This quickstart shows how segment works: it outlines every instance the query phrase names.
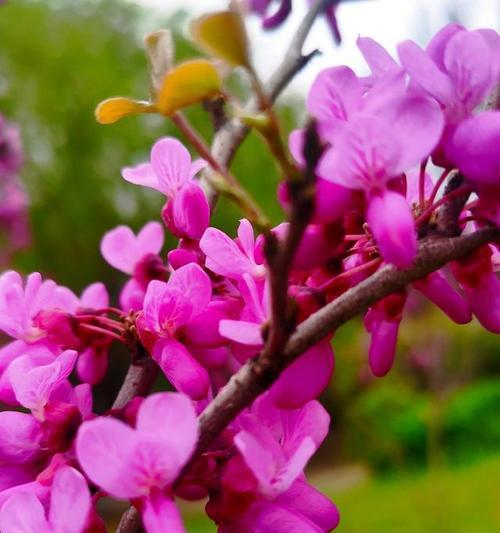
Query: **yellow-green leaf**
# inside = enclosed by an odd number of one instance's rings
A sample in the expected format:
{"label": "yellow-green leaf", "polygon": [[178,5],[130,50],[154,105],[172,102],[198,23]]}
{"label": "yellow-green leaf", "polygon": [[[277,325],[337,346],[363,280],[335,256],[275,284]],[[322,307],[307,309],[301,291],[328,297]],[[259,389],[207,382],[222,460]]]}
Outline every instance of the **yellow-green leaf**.
{"label": "yellow-green leaf", "polygon": [[113,97],[103,101],[96,107],[95,114],[97,121],[101,124],[111,124],[116,122],[126,116],[145,113],[152,113],[157,111],[156,107],[149,102],[143,101],[138,101],[124,97]]}
{"label": "yellow-green leaf", "polygon": [[221,80],[217,70],[213,64],[208,60],[194,60],[179,64],[165,75],[162,86],[158,93],[157,107],[161,113],[168,116],[183,108],[204,100],[213,98],[219,94],[221,89]]}
{"label": "yellow-green leaf", "polygon": [[241,15],[235,10],[229,10],[204,15],[194,21],[191,25],[191,32],[195,41],[210,54],[220,58],[233,66],[243,66],[250,69],[250,64],[248,40],[244,24]]}

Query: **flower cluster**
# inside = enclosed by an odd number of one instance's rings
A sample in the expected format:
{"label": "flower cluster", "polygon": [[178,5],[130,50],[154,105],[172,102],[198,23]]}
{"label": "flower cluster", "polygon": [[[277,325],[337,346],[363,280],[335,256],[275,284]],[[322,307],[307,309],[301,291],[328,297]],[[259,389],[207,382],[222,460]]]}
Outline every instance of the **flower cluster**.
{"label": "flower cluster", "polygon": [[18,175],[23,163],[23,153],[19,130],[16,126],[8,123],[2,115],[0,115],[0,227],[5,234],[6,244],[2,246],[2,252],[0,256],[0,264],[6,265],[12,252],[24,247],[28,244],[29,240],[27,209],[28,202],[26,193]]}
{"label": "flower cluster", "polygon": [[[162,138],[153,145],[150,162],[122,169],[125,181],[155,189],[167,198],[160,217],[168,230],[180,239],[178,247],[164,254],[164,228],[158,221],[148,223],[137,233],[122,225],[103,235],[100,253],[109,264],[129,277],[120,294],[118,307],[110,306],[107,290],[101,282],[89,286],[80,296],[35,272],[24,279],[13,270],[0,275],[0,330],[12,339],[0,351],[0,400],[10,408],[0,413],[0,527],[4,533],[52,531],[78,533],[105,530],[94,506],[103,495],[129,501],[140,511],[147,533],[184,530],[174,498],[208,499],[206,510],[222,532],[327,532],[335,528],[340,517],[333,503],[308,483],[303,470],[328,433],[329,415],[317,400],[334,372],[333,331],[295,359],[260,396],[229,423],[208,448],[193,456],[199,437],[198,417],[237,371],[261,352],[268,339],[272,313],[272,280],[265,234],[256,236],[249,220],[241,219],[235,239],[210,224],[210,206],[196,177],[207,163],[193,160],[185,147],[174,138]],[[299,324],[388,263],[401,270],[414,265],[419,237],[447,231],[446,208],[454,206],[456,232],[498,224],[500,111],[478,111],[500,80],[500,36],[491,31],[468,31],[454,24],[443,29],[424,51],[410,41],[399,46],[400,64],[372,39],[359,39],[359,46],[373,73],[362,79],[344,65],[320,73],[307,99],[308,112],[315,119],[324,149],[317,168],[314,214],[304,231],[290,267],[287,295],[294,303],[294,324]],[[368,358],[373,375],[384,376],[393,364],[399,327],[409,293],[417,290],[456,322],[465,325],[474,315],[487,330],[500,333],[500,285],[496,274],[498,249],[488,243],[472,254],[382,299],[367,310],[364,323],[371,339]],[[133,397],[127,404],[97,415],[92,406],[92,388],[106,375],[109,348],[118,341],[159,368],[175,391]],[[299,167],[307,167],[303,133],[299,129],[291,135],[290,149]],[[294,191],[285,182],[277,192],[285,210],[292,209]],[[269,231],[278,244],[285,241],[292,222],[285,222]],[[425,168],[430,158],[443,170],[436,183]],[[449,175],[453,176],[443,194],[440,189]]]}

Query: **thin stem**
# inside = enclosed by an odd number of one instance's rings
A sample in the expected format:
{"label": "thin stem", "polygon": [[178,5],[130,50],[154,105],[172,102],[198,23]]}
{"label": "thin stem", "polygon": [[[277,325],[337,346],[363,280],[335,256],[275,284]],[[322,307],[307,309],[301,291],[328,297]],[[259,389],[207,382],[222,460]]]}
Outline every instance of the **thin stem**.
{"label": "thin stem", "polygon": [[[431,204],[433,203],[442,185],[453,169],[451,168],[447,168],[449,169],[444,169],[439,178],[434,186],[434,187],[429,198],[428,203]],[[425,204],[421,204],[422,206]]]}
{"label": "thin stem", "polygon": [[109,318],[101,316],[89,315],[77,315],[77,320],[86,320],[97,323],[104,326],[110,327],[122,332],[125,330],[125,326],[121,323]]}
{"label": "thin stem", "polygon": [[108,330],[95,326],[89,324],[81,323],[80,325],[79,323],[79,328],[101,334],[115,339],[123,343],[124,341],[123,337],[122,336]]}
{"label": "thin stem", "polygon": [[426,167],[428,162],[428,158],[427,158],[421,163],[420,167],[419,178],[419,204],[421,208],[423,208],[425,204],[425,181]]}
{"label": "thin stem", "polygon": [[375,258],[363,264],[348,270],[340,274],[329,280],[319,287],[317,289],[318,291],[323,292],[329,289],[340,281],[343,281],[348,279],[354,275],[358,274],[375,267],[379,266],[382,262],[382,258]]}
{"label": "thin stem", "polygon": [[415,221],[415,223],[417,226],[427,221],[428,219],[437,208],[445,204],[452,199],[472,193],[472,187],[469,185],[464,185],[460,187],[447,194],[423,211]]}

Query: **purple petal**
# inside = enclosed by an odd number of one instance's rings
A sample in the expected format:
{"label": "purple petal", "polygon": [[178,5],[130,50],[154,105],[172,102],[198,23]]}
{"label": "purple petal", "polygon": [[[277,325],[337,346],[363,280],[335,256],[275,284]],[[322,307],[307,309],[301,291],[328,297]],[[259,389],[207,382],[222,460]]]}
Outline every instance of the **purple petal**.
{"label": "purple petal", "polygon": [[496,274],[492,272],[482,278],[478,286],[471,288],[465,288],[465,292],[470,302],[472,311],[482,326],[493,333],[500,333],[500,281]]}
{"label": "purple petal", "polygon": [[[433,101],[427,98],[409,95],[392,98],[390,105],[379,111],[388,125],[392,128],[392,133],[399,139],[400,150],[398,164],[390,171],[393,177],[417,165],[430,154],[439,142],[444,126],[444,117],[438,105]],[[411,138],[411,142],[403,141]]]}
{"label": "purple petal", "polygon": [[114,497],[125,499],[141,497],[148,491],[148,487],[133,468],[136,454],[139,444],[137,433],[124,423],[113,418],[100,417],[91,421],[82,423],[76,439],[76,452],[79,463],[88,477],[97,485]]}
{"label": "purple petal", "polygon": [[51,492],[51,500],[49,517],[49,521],[55,531],[63,533],[83,533],[91,505],[91,498],[89,489],[84,477],[76,470],[70,467],[63,467],[56,472],[53,482]]}
{"label": "purple petal", "polygon": [[149,254],[153,254],[155,255],[159,254],[163,246],[164,240],[164,231],[162,225],[157,222],[149,222],[141,229],[137,235],[137,248],[141,256],[145,256]]}
{"label": "purple petal", "polygon": [[248,527],[247,531],[254,533],[267,533],[272,531],[274,533],[323,533],[323,530],[318,527],[304,516],[291,509],[278,505],[273,502],[266,502],[255,509],[251,507],[248,514]]}
{"label": "purple petal", "polygon": [[398,138],[391,128],[391,124],[374,116],[358,113],[335,138],[335,144],[333,148],[327,149],[318,166],[318,176],[351,189],[359,189],[368,191],[381,188],[389,178],[396,176],[399,170],[402,145],[402,140]]}
{"label": "purple petal", "polygon": [[[158,393],[150,396],[143,401],[138,411],[137,428],[141,433],[148,433],[155,437],[160,438],[166,448],[165,453],[174,455],[175,461],[179,469],[185,464],[191,455],[197,440],[198,432],[197,416],[192,401],[186,396],[176,393]],[[161,426],[157,423],[161,420]]]}
{"label": "purple petal", "polygon": [[199,183],[191,180],[182,186],[172,201],[171,206],[171,221],[175,228],[175,234],[183,238],[194,239],[200,239],[208,226],[210,221],[210,208],[206,197]]}
{"label": "purple petal", "polygon": [[409,40],[403,42],[398,45],[398,52],[400,60],[402,64],[414,82],[415,82],[444,106],[451,104],[454,98],[454,92],[452,83],[448,76],[442,72],[430,58],[415,42]]}
{"label": "purple petal", "polygon": [[126,167],[121,170],[122,176],[126,181],[134,184],[151,188],[163,193],[166,194],[166,191],[159,182],[151,164],[149,163],[143,163],[133,167]]}
{"label": "purple petal", "polygon": [[472,111],[487,96],[491,89],[494,81],[492,67],[493,60],[490,48],[478,32],[461,31],[456,33],[449,40],[444,52],[444,62],[451,80],[457,97],[464,107],[464,113]]}
{"label": "purple petal", "polygon": [[305,481],[296,480],[289,490],[281,495],[275,500],[276,504],[290,509],[299,514],[304,516],[319,527],[323,531],[330,531],[336,528],[339,522],[339,513],[335,505],[324,495]]}
{"label": "purple petal", "polygon": [[103,283],[98,282],[90,285],[83,291],[81,296],[80,301],[82,307],[88,309],[101,309],[109,306],[109,296],[106,288]]}
{"label": "purple petal", "polygon": [[413,286],[428,298],[432,302],[436,305],[454,321],[459,324],[464,324],[470,322],[472,318],[470,307],[463,297],[452,287],[443,274],[438,271],[428,276],[425,280],[421,280],[413,283]]}
{"label": "purple petal", "polygon": [[104,235],[101,244],[101,254],[108,263],[115,268],[129,275],[133,274],[135,264],[141,259],[142,255],[138,247],[137,238],[129,227],[125,226],[119,226]]}
{"label": "purple petal", "polygon": [[142,513],[142,517],[147,533],[164,533],[167,531],[170,533],[185,533],[185,529],[183,525],[181,516],[173,500],[164,495],[160,491],[155,492],[143,500]]}
{"label": "purple petal", "polygon": [[198,264],[192,263],[180,268],[172,273],[168,283],[169,289],[173,289],[180,292],[184,297],[190,301],[194,310],[194,314],[200,313],[206,309],[210,302],[212,294],[212,287],[210,279],[204,270]]}
{"label": "purple petal", "polygon": [[237,280],[245,273],[251,273],[255,270],[255,265],[241,250],[238,246],[231,238],[221,231],[215,228],[209,227],[204,233],[200,241],[200,247],[206,256],[206,267],[219,275],[224,276]]}
{"label": "purple petal", "polygon": [[191,157],[188,151],[181,142],[173,138],[163,138],[155,143],[151,151],[151,164],[163,192],[171,198],[175,196],[180,188],[190,179],[191,169]]}
{"label": "purple petal", "polygon": [[318,397],[328,384],[333,373],[334,367],[334,356],[329,342],[322,342],[307,351],[286,368],[278,379],[272,386],[269,393],[274,404],[283,409],[295,409],[303,406],[308,402]]}
{"label": "purple petal", "polygon": [[25,492],[19,492],[8,499],[1,508],[0,513],[0,530],[4,533],[46,533],[51,530],[46,520],[44,508],[38,499],[33,493]]}
{"label": "purple petal", "polygon": [[93,347],[90,347],[79,354],[77,365],[77,372],[79,377],[82,382],[94,385],[102,381],[106,373],[108,366],[108,355],[106,351],[98,350]]}
{"label": "purple petal", "polygon": [[392,70],[400,69],[401,68],[388,52],[377,42],[373,39],[366,37],[358,37],[356,44],[373,74],[378,77],[383,75]]}
{"label": "purple petal", "polygon": [[173,339],[169,340],[165,339],[157,342],[154,347],[153,354],[153,358],[157,361],[167,378],[178,391],[186,394],[195,400],[201,400],[206,398],[209,388],[209,379],[207,371],[196,361],[182,344]]}
{"label": "purple petal", "polygon": [[65,381],[72,371],[77,359],[77,352],[72,350],[67,350],[60,355],[56,360],[48,365],[40,366],[33,368],[29,356],[20,357],[9,366],[11,383],[17,399],[21,405],[32,410],[35,415],[40,416],[43,408],[49,399],[52,392]]}
{"label": "purple petal", "polygon": [[431,40],[427,46],[426,51],[430,58],[434,61],[441,71],[446,72],[446,68],[444,60],[445,52],[446,48],[451,37],[457,33],[465,30],[463,26],[455,23],[450,23],[442,28]]}
{"label": "purple petal", "polygon": [[497,185],[500,174],[500,153],[498,149],[500,142],[500,111],[488,111],[464,121],[459,125],[454,134],[449,152],[451,158],[466,177],[477,184],[492,185]]}
{"label": "purple petal", "polygon": [[405,198],[399,194],[391,191],[385,191],[382,196],[376,196],[370,199],[367,214],[367,221],[381,254],[385,260],[394,264],[399,268],[405,268],[411,265],[416,255],[417,241],[414,220],[409,206]]}
{"label": "purple petal", "polygon": [[219,331],[222,336],[235,342],[247,345],[259,347],[263,345],[262,329],[261,324],[252,322],[225,319],[220,321],[219,326]]}
{"label": "purple petal", "polygon": [[40,453],[40,443],[42,436],[40,424],[32,415],[18,412],[8,411],[2,411],[0,414],[0,464],[9,463],[21,463],[28,462]]}
{"label": "purple petal", "polygon": [[362,101],[362,86],[354,72],[350,68],[343,66],[322,70],[313,83],[307,98],[307,108],[309,113],[320,121],[321,132],[328,131],[338,125],[339,121],[346,121],[352,113],[360,109]]}
{"label": "purple petal", "polygon": [[390,322],[386,320],[373,310],[369,310],[364,321],[368,326],[367,328],[371,336],[369,352],[369,362],[372,373],[377,377],[382,377],[386,375],[392,367],[394,361],[396,349],[397,338],[399,327],[399,321]]}

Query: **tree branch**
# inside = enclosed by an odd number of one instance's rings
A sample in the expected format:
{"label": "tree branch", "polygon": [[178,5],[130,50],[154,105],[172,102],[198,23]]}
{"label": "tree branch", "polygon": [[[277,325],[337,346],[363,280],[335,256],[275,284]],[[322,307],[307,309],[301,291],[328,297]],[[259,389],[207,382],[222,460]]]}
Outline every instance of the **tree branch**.
{"label": "tree branch", "polygon": [[248,362],[235,374],[199,417],[200,436],[194,457],[206,450],[228,424],[233,419],[276,380],[285,368],[308,349],[332,332],[379,300],[403,288],[412,282],[422,278],[452,261],[462,258],[486,243],[500,240],[500,228],[484,228],[470,234],[452,238],[430,237],[421,241],[418,254],[413,267],[401,271],[389,264],[315,313],[298,326],[295,332],[290,338],[281,356],[274,354],[266,354],[264,350],[259,357]]}

